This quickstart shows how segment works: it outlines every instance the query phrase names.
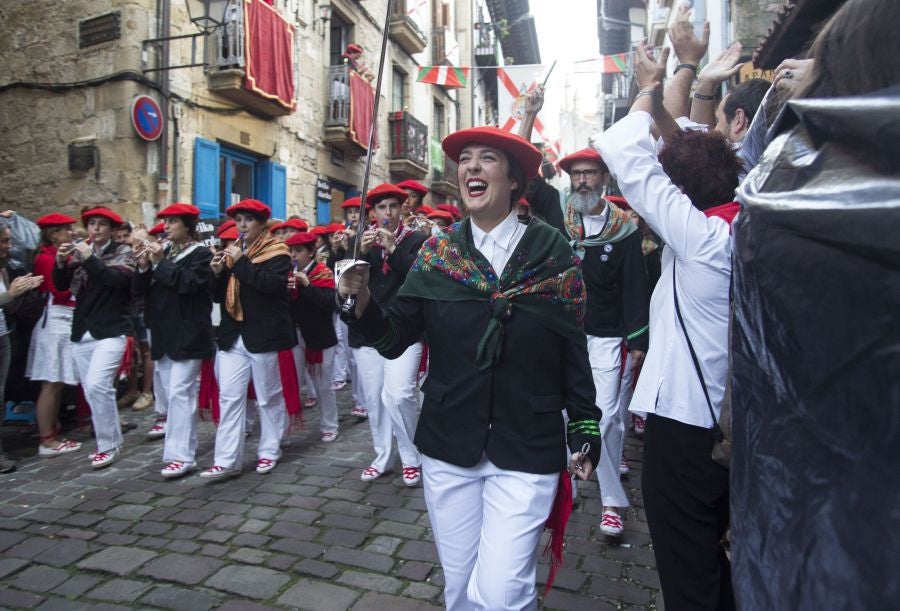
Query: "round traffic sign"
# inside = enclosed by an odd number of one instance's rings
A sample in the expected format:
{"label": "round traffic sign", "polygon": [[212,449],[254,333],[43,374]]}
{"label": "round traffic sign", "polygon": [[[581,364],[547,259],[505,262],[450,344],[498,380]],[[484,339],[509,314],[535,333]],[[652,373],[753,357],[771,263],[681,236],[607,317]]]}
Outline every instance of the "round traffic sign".
{"label": "round traffic sign", "polygon": [[162,111],[156,101],[150,97],[145,95],[140,95],[135,98],[132,105],[131,113],[131,117],[134,128],[138,135],[143,139],[147,141],[154,141],[159,138],[164,128]]}

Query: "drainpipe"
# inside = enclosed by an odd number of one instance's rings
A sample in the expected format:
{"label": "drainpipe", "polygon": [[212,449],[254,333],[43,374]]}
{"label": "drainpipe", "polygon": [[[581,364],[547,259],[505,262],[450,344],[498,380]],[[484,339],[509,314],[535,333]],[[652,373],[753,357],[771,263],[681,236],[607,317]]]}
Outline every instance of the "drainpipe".
{"label": "drainpipe", "polygon": [[[159,140],[159,165],[157,185],[157,205],[164,205],[168,199],[169,183],[168,153],[169,145],[168,129],[169,107],[170,81],[168,68],[170,63],[170,44],[168,40],[163,40],[161,46],[161,56],[159,60],[159,82],[162,99],[160,106],[162,114],[161,120],[164,127]],[[158,12],[161,16],[158,25],[159,37],[165,39],[171,35],[171,0],[158,0],[159,4]]]}

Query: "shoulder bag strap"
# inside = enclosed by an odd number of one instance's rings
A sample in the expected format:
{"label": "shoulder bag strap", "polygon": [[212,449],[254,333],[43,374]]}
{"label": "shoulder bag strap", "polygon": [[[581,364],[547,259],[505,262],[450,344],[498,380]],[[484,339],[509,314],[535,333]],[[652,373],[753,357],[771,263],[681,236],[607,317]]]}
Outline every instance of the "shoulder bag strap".
{"label": "shoulder bag strap", "polygon": [[719,425],[718,420],[715,415],[701,368],[687,331],[681,312],[677,296],[677,288],[676,267],[677,259],[673,257],[673,292],[676,314],[686,340],[693,363],[702,388],[713,423],[712,429],[715,440],[718,442],[723,439],[723,434]]}

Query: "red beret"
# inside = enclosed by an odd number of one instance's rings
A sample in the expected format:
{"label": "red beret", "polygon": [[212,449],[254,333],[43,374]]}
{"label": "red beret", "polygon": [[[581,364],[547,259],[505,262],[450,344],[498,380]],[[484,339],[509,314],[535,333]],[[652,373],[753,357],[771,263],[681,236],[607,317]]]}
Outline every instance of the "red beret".
{"label": "red beret", "polygon": [[435,210],[427,214],[427,218],[434,219],[442,219],[452,224],[455,220],[455,217],[450,213],[443,210]]}
{"label": "red beret", "polygon": [[269,232],[273,233],[278,230],[283,229],[286,227],[286,223],[282,222],[278,222],[268,227]]}
{"label": "red beret", "polygon": [[235,240],[239,239],[240,235],[236,227],[237,226],[231,226],[223,231],[220,229],[219,236],[220,240]]}
{"label": "red beret", "polygon": [[417,212],[420,212],[426,215],[429,214],[435,210],[431,206],[425,205],[423,204],[418,210]]}
{"label": "red beret", "polygon": [[341,223],[331,223],[325,227],[328,233],[335,233],[340,232],[345,230],[347,228]]}
{"label": "red beret", "polygon": [[309,230],[309,234],[310,233],[317,236],[321,236],[325,235],[329,233],[328,228],[330,226],[315,226]]}
{"label": "red beret", "polygon": [[147,231],[148,235],[155,236],[164,233],[165,229],[165,225],[163,221],[155,225]]}
{"label": "red beret", "polygon": [[409,189],[417,192],[424,196],[427,195],[428,191],[429,191],[427,187],[419,182],[414,180],[406,180],[397,184],[396,186],[402,189]]}
{"label": "red beret", "polygon": [[290,246],[312,244],[316,242],[317,237],[314,233],[306,232],[298,232],[285,240],[285,245]]}
{"label": "red beret", "polygon": [[517,206],[521,206],[523,205],[530,208],[530,204],[529,203],[524,197],[520,197],[517,201],[516,204]]}
{"label": "red beret", "polygon": [[82,223],[87,224],[89,218],[97,217],[104,218],[110,221],[113,227],[115,227],[124,223],[123,219],[117,214],[111,210],[102,206],[100,206],[86,211],[82,215]]}
{"label": "red beret", "polygon": [[284,228],[291,228],[301,232],[308,231],[309,227],[308,223],[301,219],[290,219],[280,224]]}
{"label": "red beret", "polygon": [[180,203],[175,203],[163,209],[157,214],[157,218],[163,218],[169,216],[182,216],[189,217],[195,220],[199,218],[200,214],[199,208],[188,204]]}
{"label": "red beret", "polygon": [[42,229],[48,227],[58,226],[72,224],[76,222],[76,219],[67,215],[59,213],[50,213],[37,219],[36,224]]}
{"label": "red beret", "polygon": [[631,208],[627,201],[621,196],[608,195],[604,198],[611,203],[624,210],[630,210]]}
{"label": "red beret", "polygon": [[461,214],[458,208],[452,204],[446,203],[436,205],[434,209],[444,211],[450,214],[455,218],[461,218]]}
{"label": "red beret", "polygon": [[247,199],[239,202],[226,209],[226,214],[231,217],[235,217],[238,212],[248,212],[260,217],[264,220],[267,220],[271,214],[270,208],[264,203],[255,199]]}
{"label": "red beret", "polygon": [[347,53],[355,52],[362,53],[363,51],[362,47],[354,43],[349,43],[346,48]]}
{"label": "red beret", "polygon": [[217,234],[221,237],[224,232],[236,226],[236,224],[234,220],[229,219],[221,224],[217,230]]}
{"label": "red beret", "polygon": [[[356,196],[346,200],[341,204],[341,208],[345,208],[346,209],[350,208],[354,208],[358,209],[361,201],[361,196]],[[372,207],[368,204],[366,204],[366,211]]]}
{"label": "red beret", "polygon": [[599,153],[594,148],[585,148],[569,155],[563,158],[559,161],[559,165],[562,170],[568,173],[570,170],[572,164],[578,161],[589,161],[605,166],[605,164]]}
{"label": "red beret", "polygon": [[390,197],[398,199],[399,203],[403,203],[408,198],[408,194],[402,189],[392,184],[386,183],[381,183],[367,193],[366,200],[367,204],[373,206],[378,202],[382,200]]}
{"label": "red beret", "polygon": [[458,163],[461,152],[466,145],[473,144],[480,144],[492,147],[505,152],[519,165],[528,179],[537,176],[543,159],[542,153],[529,142],[517,135],[499,128],[487,126],[463,129],[446,136],[442,142],[442,147],[444,151],[453,161]]}

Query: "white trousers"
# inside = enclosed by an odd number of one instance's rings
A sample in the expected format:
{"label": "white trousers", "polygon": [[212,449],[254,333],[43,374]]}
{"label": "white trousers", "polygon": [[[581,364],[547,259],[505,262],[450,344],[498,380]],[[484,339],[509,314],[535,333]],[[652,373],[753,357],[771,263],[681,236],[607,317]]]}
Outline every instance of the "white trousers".
{"label": "white trousers", "polygon": [[356,350],[348,348],[348,365],[350,373],[351,385],[351,389],[354,405],[366,408],[365,398],[361,386],[359,368],[356,359]]}
{"label": "white trousers", "polygon": [[320,411],[320,432],[338,433],[338,415],[335,392],[331,387],[336,349],[332,347],[323,350],[323,361],[319,364],[306,364],[305,343],[299,329],[297,332],[298,344],[293,350],[298,380],[302,380],[304,374],[309,376],[315,389]]}
{"label": "white trousers", "polygon": [[252,378],[256,397],[260,426],[259,442],[257,452],[258,458],[277,460],[281,457],[280,442],[288,421],[281,380],[277,352],[250,353],[239,336],[232,348],[226,351],[219,351],[216,364],[220,398],[220,420],[216,436],[214,464],[230,470],[241,470],[243,459],[248,385]]}
{"label": "white trousers", "polygon": [[119,448],[123,445],[123,440],[116,402],[115,377],[121,365],[126,346],[126,337],[122,336],[98,340],[94,339],[89,332],[85,332],[80,341],[74,344],[72,354],[78,379],[91,410],[91,416],[98,452],[108,452]]}
{"label": "white trousers", "polygon": [[167,418],[163,458],[164,462],[180,461],[194,463],[197,445],[197,431],[199,376],[201,360],[197,359],[176,361],[164,356],[160,361],[155,361],[154,380],[157,413],[167,414]]}
{"label": "white trousers", "polygon": [[333,381],[342,381],[351,379],[350,372],[350,349],[348,345],[349,330],[347,325],[340,319],[338,314],[333,314],[333,324],[337,335],[338,341],[336,349],[335,361],[333,375]]}
{"label": "white trousers", "polygon": [[536,609],[536,578],[537,548],[556,493],[559,474],[540,475],[499,469],[485,457],[473,468],[458,467],[423,455],[424,495],[445,579],[444,600],[449,611],[465,610]]}
{"label": "white trousers", "polygon": [[399,357],[392,360],[385,359],[374,348],[368,347],[353,349],[359,371],[360,384],[367,409],[376,457],[370,464],[383,473],[388,468],[391,457],[392,438],[396,438],[402,464],[408,466],[420,466],[420,456],[413,443],[417,420],[416,377],[421,356],[422,343],[414,343]]}
{"label": "white trousers", "polygon": [[603,411],[599,427],[602,441],[599,462],[596,469],[603,506],[607,506],[623,508],[629,505],[627,496],[620,482],[619,467],[625,433],[625,415],[620,409],[619,393],[621,376],[621,338],[603,338],[588,335],[588,351],[596,393],[596,405]]}

